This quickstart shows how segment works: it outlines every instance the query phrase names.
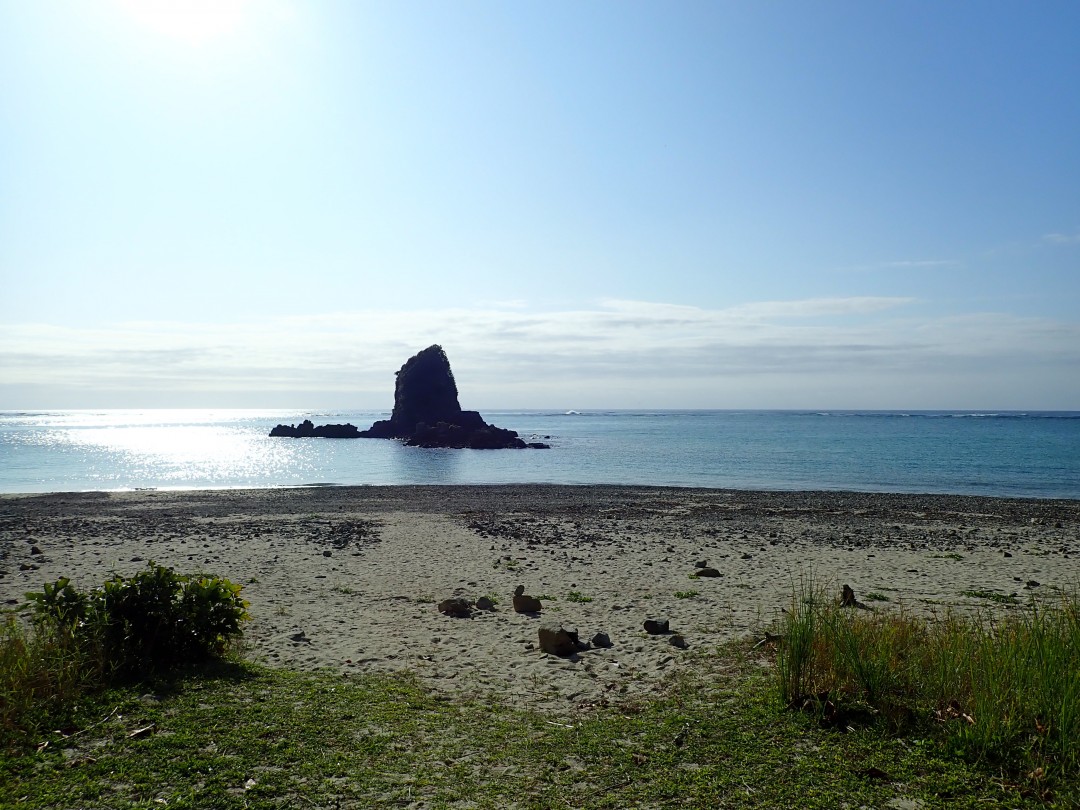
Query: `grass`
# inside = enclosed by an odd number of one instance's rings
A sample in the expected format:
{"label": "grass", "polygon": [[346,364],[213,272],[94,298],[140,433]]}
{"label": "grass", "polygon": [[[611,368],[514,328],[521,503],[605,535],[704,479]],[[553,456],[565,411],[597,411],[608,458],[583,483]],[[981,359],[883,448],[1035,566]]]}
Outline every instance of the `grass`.
{"label": "grass", "polygon": [[593,601],[593,597],[584,595],[576,591],[570,591],[566,598],[566,601],[578,603],[588,603]]}
{"label": "grass", "polygon": [[696,656],[654,696],[587,712],[532,711],[433,692],[411,676],[300,673],[217,659],[196,668],[152,672],[128,684],[101,678],[92,661],[72,656],[66,636],[27,630],[11,615],[0,634],[0,807],[239,808],[408,806],[505,808],[746,807],[884,807],[899,801],[913,807],[1080,807],[1080,599],[1064,593],[1059,603],[982,619],[950,616],[929,622],[897,612],[845,610],[809,584],[795,591],[776,654],[738,642]]}
{"label": "grass", "polygon": [[914,618],[901,611],[882,613],[840,608],[835,601],[805,584],[793,601],[779,634],[785,639],[777,654],[777,688],[783,704],[810,709],[820,720],[840,726],[861,722],[883,723],[894,732],[939,736],[949,752],[973,764],[991,768],[1035,792],[1053,791],[1056,785],[1071,785],[1074,795],[1080,768],[1080,597],[1063,594],[1060,604],[1046,606],[1032,602],[1026,609],[1001,616],[970,617],[948,614],[932,622]]}
{"label": "grass", "polygon": [[1038,807],[1038,798],[989,771],[951,756],[945,746],[931,738],[901,739],[867,727],[844,733],[822,728],[803,714],[779,711],[768,687],[771,676],[743,647],[728,647],[669,684],[662,698],[549,722],[552,715],[507,708],[498,703],[463,702],[431,692],[409,677],[299,673],[242,665],[219,665],[157,687],[160,700],[144,698],[145,686],[111,690],[81,708],[73,736],[46,735],[44,747],[8,753],[0,762],[0,806],[45,807],[183,808],[378,807],[396,806],[509,808],[744,807],[796,807],[884,806],[898,798],[951,807]]}
{"label": "grass", "polygon": [[701,593],[696,590],[687,590],[685,591],[676,591],[674,594],[675,598],[682,599],[687,599],[697,597]]}

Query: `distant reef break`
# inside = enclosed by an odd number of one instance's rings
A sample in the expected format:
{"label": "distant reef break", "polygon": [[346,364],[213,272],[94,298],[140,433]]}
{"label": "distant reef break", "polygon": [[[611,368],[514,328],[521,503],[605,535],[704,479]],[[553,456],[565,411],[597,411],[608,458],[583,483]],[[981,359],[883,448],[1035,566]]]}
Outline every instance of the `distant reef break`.
{"label": "distant reef break", "polygon": [[390,419],[376,421],[369,429],[361,431],[351,424],[315,426],[307,419],[298,426],[278,425],[271,431],[270,436],[303,437],[397,439],[409,446],[433,448],[507,449],[548,448],[547,443],[523,441],[516,431],[496,427],[485,422],[478,412],[461,410],[455,380],[445,353],[440,345],[432,345],[409,359],[396,374],[395,403]]}

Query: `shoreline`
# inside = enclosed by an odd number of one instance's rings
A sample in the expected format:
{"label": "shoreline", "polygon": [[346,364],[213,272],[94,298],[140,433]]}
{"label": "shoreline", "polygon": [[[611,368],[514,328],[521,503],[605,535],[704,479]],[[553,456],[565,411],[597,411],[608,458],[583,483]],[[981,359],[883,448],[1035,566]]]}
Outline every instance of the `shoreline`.
{"label": "shoreline", "polygon": [[34,497],[106,495],[121,495],[147,493],[180,494],[221,493],[250,493],[299,490],[361,490],[466,489],[485,490],[501,488],[512,490],[533,489],[654,490],[694,492],[772,494],[803,496],[850,496],[975,499],[997,501],[1033,502],[1054,504],[1080,503],[1080,495],[1059,495],[993,494],[957,491],[921,491],[870,489],[806,489],[764,486],[739,488],[678,484],[513,482],[423,484],[413,483],[395,483],[385,484],[325,482],[314,481],[297,484],[202,486],[160,486],[47,490],[0,491],[0,499]]}
{"label": "shoreline", "polygon": [[[272,665],[357,671],[411,670],[436,687],[473,695],[498,694],[512,703],[563,712],[648,694],[658,689],[665,675],[725,641],[764,631],[788,603],[801,578],[810,577],[834,594],[846,583],[871,607],[919,612],[1003,610],[1080,586],[1080,501],[955,495],[815,491],[769,491],[639,486],[530,484],[300,487],[245,490],[151,490],[120,492],[0,494],[0,603],[22,602],[25,592],[67,575],[78,588],[96,587],[114,573],[130,575],[154,561],[184,573],[209,572],[242,584],[253,620],[244,630],[250,658]],[[583,640],[603,630],[614,646],[588,650],[568,660],[546,655],[537,648],[537,629],[549,620],[577,628]],[[491,596],[496,607],[463,620],[443,616],[435,606],[445,598]],[[665,617],[690,646],[685,651],[641,630],[645,618]],[[544,602],[540,617],[516,613],[510,604],[517,585]],[[721,576],[691,578],[703,560]]]}

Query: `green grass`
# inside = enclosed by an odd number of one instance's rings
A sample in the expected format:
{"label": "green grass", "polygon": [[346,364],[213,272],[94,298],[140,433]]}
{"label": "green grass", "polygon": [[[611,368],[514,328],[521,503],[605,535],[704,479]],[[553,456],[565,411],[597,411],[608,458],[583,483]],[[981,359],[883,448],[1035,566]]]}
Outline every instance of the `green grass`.
{"label": "green grass", "polygon": [[[947,747],[931,738],[902,739],[870,727],[844,733],[822,728],[804,714],[780,711],[767,686],[772,676],[741,648],[726,647],[719,656],[703,656],[691,672],[669,684],[663,697],[577,717],[528,712],[490,703],[457,701],[432,692],[405,676],[348,676],[221,665],[161,687],[161,701],[142,699],[146,686],[109,691],[79,709],[74,736],[46,735],[47,746],[7,754],[0,762],[0,806],[46,807],[175,808],[385,807],[396,806],[510,808],[747,807],[883,807],[896,798],[921,800],[928,807],[1039,807],[1038,798],[987,770],[949,755]],[[1080,796],[1075,792],[1058,794],[1062,807]]]}
{"label": "green grass", "polygon": [[975,764],[994,769],[1034,791],[1054,790],[1057,784],[1071,785],[1074,793],[1080,765],[1080,598],[1064,594],[1059,605],[1031,605],[1003,616],[968,617],[950,614],[931,622],[901,612],[877,613],[847,609],[806,585],[793,600],[779,633],[784,639],[777,656],[777,688],[783,704],[810,709],[823,721],[842,726],[855,722],[883,723],[897,733],[935,736],[953,754]]}
{"label": "green grass", "polygon": [[864,597],[866,601],[871,602],[875,601],[882,602],[886,602],[890,601],[888,596],[880,593],[874,592],[869,592]]}
{"label": "green grass", "polygon": [[676,591],[674,594],[675,598],[682,599],[687,599],[697,597],[701,593],[696,590],[687,590],[685,591]]}
{"label": "green grass", "polygon": [[570,591],[566,598],[566,601],[580,603],[588,603],[593,601],[593,597],[584,595],[576,591]]}

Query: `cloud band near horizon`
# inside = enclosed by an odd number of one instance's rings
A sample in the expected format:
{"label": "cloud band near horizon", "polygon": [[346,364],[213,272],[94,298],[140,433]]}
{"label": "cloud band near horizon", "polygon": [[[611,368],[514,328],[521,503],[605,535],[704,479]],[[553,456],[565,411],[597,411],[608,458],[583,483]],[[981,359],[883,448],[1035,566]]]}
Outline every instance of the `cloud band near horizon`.
{"label": "cloud band near horizon", "polygon": [[647,302],[606,300],[588,309],[536,312],[490,305],[473,309],[343,312],[225,324],[163,322],[77,327],[49,324],[11,324],[0,327],[0,408],[299,406],[377,408],[392,405],[393,374],[410,355],[435,342],[447,349],[466,407],[549,407],[569,403],[589,407],[875,407],[1072,409],[1080,404],[1080,324],[991,313],[938,316],[921,314],[911,298],[853,297],[762,302],[715,310]]}

